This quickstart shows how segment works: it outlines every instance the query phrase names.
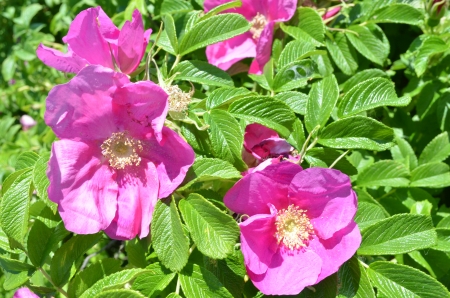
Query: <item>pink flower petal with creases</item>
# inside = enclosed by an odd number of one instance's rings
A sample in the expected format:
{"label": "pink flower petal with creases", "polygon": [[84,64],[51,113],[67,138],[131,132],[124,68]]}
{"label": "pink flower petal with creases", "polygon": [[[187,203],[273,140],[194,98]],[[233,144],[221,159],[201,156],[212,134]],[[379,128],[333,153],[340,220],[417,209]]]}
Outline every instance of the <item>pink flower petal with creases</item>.
{"label": "pink flower petal with creases", "polygon": [[126,21],[120,32],[118,43],[118,61],[117,61],[122,72],[126,73],[130,73],[139,66],[139,64],[142,59],[143,50],[144,44],[144,27],[141,15],[137,9],[133,11],[132,21]]}
{"label": "pink flower petal with creases", "polygon": [[69,48],[67,53],[63,53],[59,51],[45,46],[41,44],[37,47],[36,53],[39,59],[45,64],[58,70],[65,72],[76,73],[89,64],[86,60],[78,56]]}
{"label": "pink flower petal with creases", "polygon": [[257,74],[259,75],[263,73],[263,69],[265,65],[270,59],[271,54],[272,50],[273,35],[274,29],[274,22],[269,22],[264,28],[258,40],[256,47],[256,56],[252,63],[251,62],[249,73],[252,74]]}
{"label": "pink flower petal with creases", "polygon": [[13,298],[39,298],[39,296],[33,293],[30,289],[26,288],[21,288],[17,290],[16,291],[13,296]]}
{"label": "pink flower petal with creases", "polygon": [[278,133],[274,130],[267,127],[258,123],[254,123],[246,126],[244,136],[244,148],[246,148],[249,152],[256,145],[266,139],[279,137]]}

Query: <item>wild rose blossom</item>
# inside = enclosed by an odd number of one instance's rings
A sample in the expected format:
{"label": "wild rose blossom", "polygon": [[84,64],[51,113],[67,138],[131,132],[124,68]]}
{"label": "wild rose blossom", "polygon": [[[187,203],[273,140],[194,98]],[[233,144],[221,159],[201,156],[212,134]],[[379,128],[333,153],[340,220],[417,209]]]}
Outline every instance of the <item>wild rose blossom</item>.
{"label": "wild rose blossom", "polygon": [[60,140],[53,143],[48,174],[50,185],[48,191],[49,199],[59,204],[58,209],[67,229],[78,234],[88,234],[104,230],[113,239],[131,239],[138,235],[142,238],[148,235],[153,210],[158,198],[164,198],[171,194],[183,180],[188,169],[194,161],[194,153],[191,147],[171,129],[163,126],[168,108],[167,94],[157,85],[149,81],[131,83],[126,75],[111,70],[101,66],[88,66],[83,69],[68,83],[54,87],[47,98],[45,121],[53,130]]}
{"label": "wild rose blossom", "polygon": [[353,219],[357,208],[357,198],[351,187],[349,177],[337,170],[320,168],[310,168],[303,170],[299,165],[289,162],[275,162],[279,159],[272,159],[270,164],[258,168],[238,181],[225,196],[224,201],[225,205],[236,213],[249,215],[248,219],[239,224],[241,232],[241,248],[249,277],[257,288],[264,294],[290,295],[299,293],[306,287],[316,284],[339,269],[339,267],[355,253],[361,242],[360,232]]}
{"label": "wild rose blossom", "polygon": [[29,289],[25,287],[17,290],[16,291],[13,296],[13,298],[39,298],[39,296],[35,294]]}
{"label": "wild rose blossom", "polygon": [[277,132],[269,128],[257,123],[254,123],[246,126],[244,137],[244,149],[242,152],[242,157],[245,163],[250,167],[254,167],[268,158],[275,158],[280,156],[280,155],[286,158],[290,157],[289,154],[295,149],[284,139],[280,138]]}
{"label": "wild rose blossom", "polygon": [[144,31],[144,27],[141,15],[138,10],[133,11],[132,21],[126,21],[122,29],[118,29],[100,7],[85,9],[77,15],[71,24],[67,35],[63,38],[63,42],[68,45],[68,53],[63,53],[40,44],[37,49],[37,56],[46,65],[64,72],[77,73],[87,65],[101,65],[115,70],[114,62],[122,73],[129,74],[136,70],[145,52],[149,39],[151,33],[151,29]]}
{"label": "wild rose blossom", "polygon": [[[294,14],[297,6],[297,0],[283,0],[279,1],[267,0],[243,0],[241,7],[227,10],[223,12],[239,13],[245,17],[252,25],[251,29],[247,32],[227,40],[211,45],[206,48],[206,54],[208,62],[224,70],[228,69],[235,63],[245,58],[255,57],[250,67],[249,73],[254,74],[261,74],[265,65],[270,59],[275,23],[289,21]],[[219,5],[229,2],[229,0],[204,0],[204,7],[206,12]]]}

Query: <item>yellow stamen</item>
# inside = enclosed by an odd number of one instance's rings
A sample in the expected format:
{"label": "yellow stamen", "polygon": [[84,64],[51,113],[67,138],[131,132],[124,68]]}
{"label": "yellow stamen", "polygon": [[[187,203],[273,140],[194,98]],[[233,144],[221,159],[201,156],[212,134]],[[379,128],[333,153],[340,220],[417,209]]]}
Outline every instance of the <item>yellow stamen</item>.
{"label": "yellow stamen", "polygon": [[191,100],[193,93],[194,92],[183,92],[177,85],[173,85],[165,88],[164,89],[167,93],[169,96],[168,101],[169,99],[169,111],[180,112],[184,112],[187,108]]}
{"label": "yellow stamen", "polygon": [[275,235],[277,239],[279,244],[281,243],[287,248],[291,250],[295,250],[308,245],[308,241],[314,233],[313,227],[305,211],[294,205],[289,205],[287,209],[278,210],[275,224],[277,231]]}
{"label": "yellow stamen", "polygon": [[264,15],[263,15],[258,12],[254,18],[250,21],[251,26],[250,31],[253,35],[252,37],[255,39],[258,39],[267,23],[267,20]]}
{"label": "yellow stamen", "polygon": [[127,132],[118,132],[112,134],[110,138],[103,142],[101,146],[103,156],[104,156],[108,159],[111,166],[116,169],[123,169],[127,166],[132,165],[138,166],[141,160],[138,154],[143,148],[141,141],[133,138],[129,136]]}

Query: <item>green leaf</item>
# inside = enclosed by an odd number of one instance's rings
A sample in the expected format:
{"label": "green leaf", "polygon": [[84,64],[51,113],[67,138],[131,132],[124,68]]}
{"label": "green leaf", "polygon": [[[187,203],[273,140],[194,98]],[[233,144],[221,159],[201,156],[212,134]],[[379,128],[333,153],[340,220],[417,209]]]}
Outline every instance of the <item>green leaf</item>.
{"label": "green leaf", "polygon": [[233,8],[241,7],[242,5],[242,1],[240,0],[236,1],[233,1],[224,3],[213,8],[203,15],[199,20],[200,21],[205,20],[223,11]]}
{"label": "green leaf", "polygon": [[413,149],[409,143],[404,139],[402,138],[396,137],[396,141],[397,145],[391,148],[391,154],[394,160],[402,163],[410,170],[414,169],[418,165],[418,161]]}
{"label": "green leaf", "polygon": [[424,149],[420,155],[419,160],[419,165],[436,162],[440,162],[446,160],[450,154],[450,144],[449,139],[448,132],[445,131],[434,138]]}
{"label": "green leaf", "polygon": [[179,276],[179,278],[183,292],[187,298],[206,297],[212,297],[231,298],[233,297],[214,275],[206,269],[195,264],[188,264]]}
{"label": "green leaf", "polygon": [[164,31],[166,30],[162,31],[158,40],[156,44],[160,47],[165,51],[173,55],[177,55],[177,54],[174,48],[172,47],[171,42],[166,31]]}
{"label": "green leaf", "polygon": [[355,115],[361,112],[382,106],[407,106],[411,100],[411,96],[405,96],[398,98],[396,94],[394,85],[390,80],[383,78],[372,78],[358,84],[345,94],[338,108],[338,112],[337,113],[339,118]]}
{"label": "green leaf", "polygon": [[363,255],[390,255],[406,253],[415,250],[431,247],[436,244],[436,235],[431,218],[428,216],[408,214],[398,214],[380,221],[368,227],[362,231],[362,240],[360,248],[358,250],[358,254]]}
{"label": "green leaf", "polygon": [[183,61],[174,68],[172,73],[176,74],[175,79],[178,80],[185,80],[202,84],[214,86],[225,87],[231,87],[234,85],[233,81],[229,75],[224,71],[220,69],[215,66],[203,61]]}
{"label": "green leaf", "polygon": [[96,295],[95,298],[145,298],[145,296],[140,293],[136,291],[125,289],[119,289],[115,290],[110,290],[102,292]]}
{"label": "green leaf", "polygon": [[401,3],[393,3],[389,5],[381,8],[376,11],[370,16],[369,21],[377,23],[401,23],[413,25],[417,25],[421,23],[424,17],[423,13],[419,10],[415,8],[410,5]]}
{"label": "green leaf", "polygon": [[37,192],[39,196],[49,208],[50,208],[56,213],[58,205],[55,203],[49,200],[47,190],[50,182],[46,174],[50,153],[44,153],[36,162],[33,171],[33,182]]}
{"label": "green leaf", "polygon": [[50,271],[50,275],[53,281],[56,286],[61,286],[65,284],[69,279],[73,263],[85,253],[85,252],[99,241],[101,237],[101,234],[93,234],[89,235],[75,235],[61,246],[55,253],[51,261]]}
{"label": "green leaf", "polygon": [[287,139],[288,143],[295,147],[297,150],[301,150],[306,138],[305,137],[303,125],[301,121],[297,118],[294,122],[293,124],[293,128],[291,133]]}
{"label": "green leaf", "polygon": [[101,260],[96,263],[92,264],[74,276],[70,283],[68,288],[68,292],[69,298],[74,298],[79,297],[89,288],[96,282],[101,279],[109,275],[121,270],[121,260],[115,259],[106,258]]}
{"label": "green leaf", "polygon": [[315,40],[320,43],[323,43],[324,39],[325,27],[322,20],[321,16],[317,12],[317,11],[309,7],[299,7],[297,10],[298,19],[298,23],[297,27],[313,38]]}
{"label": "green leaf", "polygon": [[433,250],[434,249],[446,252],[450,252],[450,229],[446,229],[438,228],[436,229],[437,235],[437,241],[436,246],[433,247]]}
{"label": "green leaf", "polygon": [[183,199],[179,202],[179,206],[183,219],[186,224],[194,242],[199,250],[205,255],[215,259],[223,259],[232,252],[235,244],[240,233],[239,228],[235,220],[230,215],[226,214],[205,199],[200,195],[191,193],[187,199]]}
{"label": "green leaf", "polygon": [[273,86],[273,90],[277,92],[287,91],[305,86],[309,80],[320,76],[317,69],[315,62],[309,59],[304,60],[296,61],[286,65],[278,71],[274,79]]}
{"label": "green leaf", "polygon": [[98,281],[81,295],[80,298],[87,298],[94,297],[98,294],[104,291],[123,288],[124,285],[131,282],[134,279],[141,274],[148,272],[150,270],[144,269],[127,269],[122,271],[111,274],[102,279]]}
{"label": "green leaf", "polygon": [[1,189],[0,189],[2,197],[4,196],[6,192],[11,186],[16,179],[25,172],[29,171],[30,170],[29,168],[25,168],[14,172],[9,175],[3,182]]}
{"label": "green leaf", "polygon": [[449,170],[450,168],[447,164],[440,162],[434,162],[421,165],[414,169],[411,173],[411,187],[417,187],[440,188],[450,186],[450,174]]}
{"label": "green leaf", "polygon": [[125,249],[127,253],[127,259],[129,263],[130,264],[138,268],[144,268],[146,267],[148,263],[146,259],[146,251],[147,249],[146,244],[143,243],[144,241],[137,238],[132,239],[128,241],[127,240]]}
{"label": "green leaf", "polygon": [[146,267],[149,271],[141,274],[137,277],[132,286],[132,289],[137,290],[148,297],[154,297],[154,293],[155,294],[165,289],[173,279],[176,274],[164,267],[159,263],[153,263]]}
{"label": "green leaf", "polygon": [[418,77],[422,76],[425,72],[427,68],[429,59],[434,55],[440,53],[445,52],[449,47],[445,41],[439,37],[434,35],[432,36],[426,36],[424,37],[420,46],[416,57],[414,63],[415,70]]}
{"label": "green leaf", "polygon": [[42,5],[36,3],[29,5],[23,6],[23,9],[19,18],[14,18],[14,22],[17,24],[23,25],[25,26],[29,26],[32,19],[43,7]]}
{"label": "green leaf", "polygon": [[38,159],[39,159],[39,155],[34,152],[29,151],[27,152],[21,153],[18,158],[15,167],[15,169],[18,170],[24,169],[29,167],[33,167]]}
{"label": "green leaf", "polygon": [[48,255],[44,255],[45,250],[47,242],[50,238],[53,232],[53,228],[49,227],[39,219],[35,219],[35,221],[30,231],[27,242],[28,255],[31,261],[35,266],[40,267],[42,266],[45,259]]}
{"label": "green leaf", "polygon": [[0,225],[7,236],[15,240],[17,243],[22,244],[25,236],[28,230],[28,225],[30,201],[32,186],[32,173],[31,168],[29,168],[16,178],[9,189],[6,192],[2,198],[0,205]]}
{"label": "green leaf", "polygon": [[14,272],[4,271],[4,279],[3,288],[7,291],[15,290],[16,289],[25,283],[29,279],[31,275],[28,271]]}
{"label": "green leaf", "polygon": [[[324,167],[328,167],[332,165],[335,161],[335,160],[341,156],[343,152],[334,149],[328,148],[316,148],[311,149],[306,152],[305,158],[310,165],[318,162],[316,160],[322,161],[325,163]],[[333,168],[337,169],[348,175],[355,175],[358,173],[355,167],[344,157],[339,160],[334,166]]]}
{"label": "green leaf", "polygon": [[215,157],[225,160],[233,164],[237,169],[244,170],[247,168],[241,157],[241,154],[243,146],[243,132],[237,120],[227,112],[222,110],[212,110],[209,114],[205,114],[205,122],[210,125],[210,136],[214,154]]}
{"label": "green leaf", "polygon": [[386,297],[418,297],[425,298],[448,297],[450,296],[450,294],[444,286],[435,279],[425,273],[411,267],[390,262],[385,262],[378,261],[369,265],[368,274],[374,285],[378,290],[382,294]]}
{"label": "green leaf", "polygon": [[358,61],[356,53],[354,49],[349,42],[344,33],[338,32],[334,37],[334,41],[328,38],[325,40],[327,48],[332,58],[335,63],[344,74],[348,75],[352,75],[357,70],[358,66]]}
{"label": "green leaf", "polygon": [[2,66],[2,73],[3,79],[4,81],[8,81],[12,79],[14,76],[16,68],[16,64],[15,57],[14,55],[10,55],[3,61]]}
{"label": "green leaf", "polygon": [[305,118],[305,125],[307,129],[310,133],[317,126],[324,127],[328,120],[335,106],[339,96],[339,90],[337,82],[335,76],[331,75],[313,83],[309,94],[309,98],[307,102],[307,108]]}
{"label": "green leaf", "polygon": [[3,270],[10,271],[27,271],[33,269],[34,269],[34,267],[26,263],[24,263],[18,260],[12,259],[9,258],[3,255],[0,255],[0,266]]}
{"label": "green leaf", "polygon": [[339,290],[339,295],[336,297],[342,298],[346,297],[363,298],[375,298],[375,294],[365,269],[360,263],[356,257],[352,257],[349,261],[345,262],[339,269],[338,274],[338,279],[340,283]]}
{"label": "green leaf", "polygon": [[355,221],[358,225],[358,227],[362,230],[371,225],[381,220],[386,218],[386,215],[383,209],[383,208],[376,204],[374,204],[367,202],[362,202],[358,203],[358,208],[357,212],[355,216]]}
{"label": "green leaf", "polygon": [[295,119],[295,115],[285,103],[270,97],[262,96],[252,96],[250,97],[243,98],[232,103],[229,108],[229,113],[235,117],[252,122],[257,122],[270,128],[277,130],[282,135],[286,137],[289,136],[290,130]]}
{"label": "green leaf", "polygon": [[249,30],[250,25],[246,19],[240,14],[220,14],[199,22],[183,36],[179,44],[179,51],[181,55],[185,55],[195,50],[233,37],[243,33]]}
{"label": "green leaf", "polygon": [[209,110],[223,106],[231,103],[236,100],[248,95],[252,94],[248,89],[241,87],[239,88],[219,88],[211,92],[208,96],[206,100],[206,108]]}
{"label": "green leaf", "polygon": [[355,48],[359,52],[365,57],[376,64],[383,65],[385,60],[386,60],[390,50],[390,46],[388,41],[384,33],[381,28],[374,24],[368,24],[365,26],[353,25],[348,28],[348,31],[354,31],[346,33],[347,37]]}
{"label": "green leaf", "polygon": [[358,176],[357,185],[363,187],[384,186],[405,187],[409,185],[409,172],[407,168],[401,163],[395,161],[389,160],[383,160],[375,163],[369,167],[363,170]]}
{"label": "green leaf", "polygon": [[180,217],[175,203],[173,199],[169,200],[158,200],[154,211],[151,228],[152,242],[154,249],[163,265],[174,271],[180,271],[187,263],[189,256],[189,239],[184,232]]}
{"label": "green leaf", "polygon": [[306,107],[308,99],[308,95],[300,92],[294,91],[288,91],[280,93],[279,93],[274,96],[275,98],[284,102],[296,113],[298,114],[305,115],[306,113]]}
{"label": "green leaf", "polygon": [[315,50],[315,48],[314,44],[299,40],[295,40],[288,43],[283,50],[280,55],[277,66],[279,68],[281,68],[288,64],[300,59],[306,54]]}
{"label": "green leaf", "polygon": [[394,145],[393,140],[394,136],[392,128],[388,127],[374,119],[360,116],[354,116],[333,122],[324,128],[322,132],[320,133],[318,142],[323,145],[334,148],[349,149],[356,149],[354,148],[373,150],[379,151],[387,149]]}
{"label": "green leaf", "polygon": [[373,78],[381,77],[388,78],[387,74],[382,70],[378,69],[366,69],[357,73],[351,77],[340,86],[341,90],[345,93],[346,93],[359,83],[367,80]]}
{"label": "green leaf", "polygon": [[160,15],[169,14],[181,13],[186,12],[193,10],[193,8],[189,1],[181,0],[163,0],[161,7]]}
{"label": "green leaf", "polygon": [[303,41],[314,44],[316,46],[323,46],[322,42],[320,42],[313,38],[313,37],[303,30],[301,28],[292,26],[288,26],[283,23],[281,23],[280,28],[287,34],[293,37],[294,39]]}
{"label": "green leaf", "polygon": [[207,181],[221,179],[231,180],[232,179],[241,179],[241,174],[229,162],[218,159],[210,158],[196,158],[195,162],[188,171],[186,175],[185,181],[189,181],[185,185],[178,189],[182,190],[186,189],[194,183],[202,181]]}
{"label": "green leaf", "polygon": [[167,14],[163,16],[164,27],[168,38],[171,45],[175,53],[178,53],[178,42],[176,30],[173,17],[169,14]]}

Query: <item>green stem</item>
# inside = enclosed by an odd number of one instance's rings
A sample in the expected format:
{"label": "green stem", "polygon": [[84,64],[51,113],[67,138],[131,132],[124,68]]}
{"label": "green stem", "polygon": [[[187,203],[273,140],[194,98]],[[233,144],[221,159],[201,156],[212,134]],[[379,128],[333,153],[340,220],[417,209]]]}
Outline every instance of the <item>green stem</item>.
{"label": "green stem", "polygon": [[339,28],[329,27],[327,27],[328,30],[333,31],[337,31],[346,33],[348,33],[346,32],[351,33],[359,37],[359,34],[356,32],[352,30]]}
{"label": "green stem", "polygon": [[348,150],[346,151],[337,158],[329,167],[330,169],[334,167],[346,154],[348,154],[350,150]]}
{"label": "green stem", "polygon": [[179,295],[180,289],[180,284],[181,286],[180,281],[180,275],[178,274],[177,282],[176,287],[175,293]]}
{"label": "green stem", "polygon": [[58,292],[60,292],[63,296],[68,297],[69,297],[67,292],[61,288],[55,285],[51,278],[45,270],[44,271],[41,267],[37,269],[49,280],[49,281],[55,288]]}
{"label": "green stem", "polygon": [[172,65],[170,73],[172,73],[173,70],[180,61],[181,59],[181,55],[177,54],[179,55],[176,55],[176,59],[173,65]]}

